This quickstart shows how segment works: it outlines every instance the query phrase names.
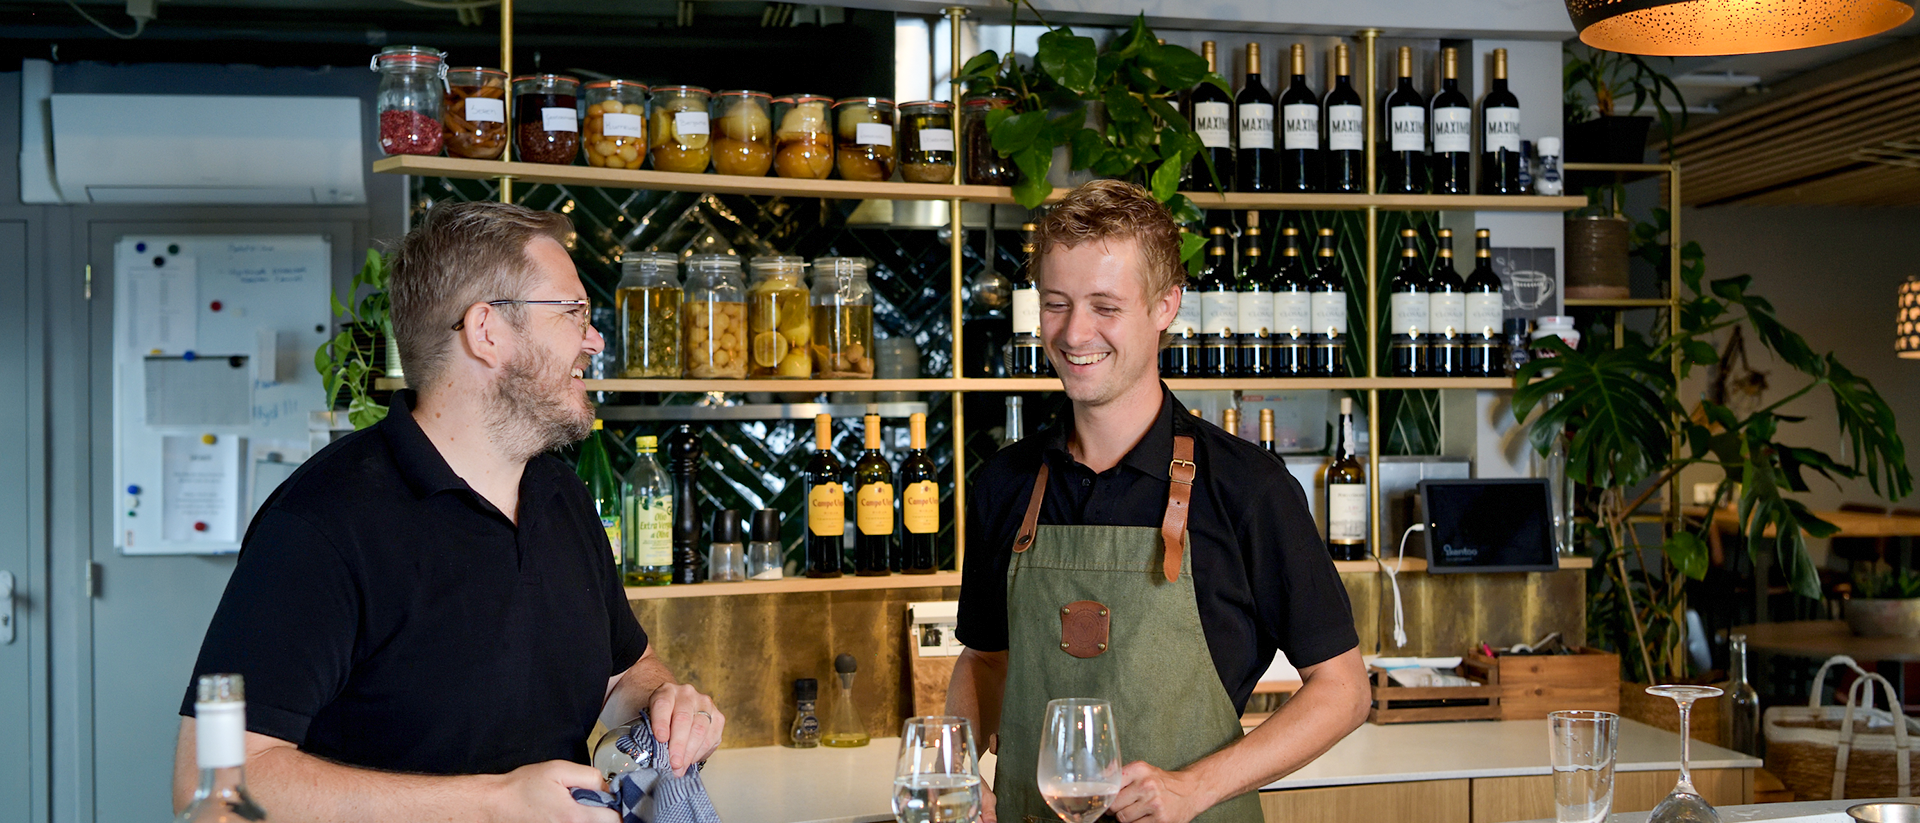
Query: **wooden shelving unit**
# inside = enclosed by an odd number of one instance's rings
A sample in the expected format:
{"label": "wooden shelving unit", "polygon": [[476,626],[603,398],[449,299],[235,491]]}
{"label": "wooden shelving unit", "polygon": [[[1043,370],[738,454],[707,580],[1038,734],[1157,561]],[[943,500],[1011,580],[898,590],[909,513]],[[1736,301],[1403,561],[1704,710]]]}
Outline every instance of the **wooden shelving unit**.
{"label": "wooden shelving unit", "polygon": [[[1059,378],[962,378],[787,380],[602,379],[585,381],[589,391],[664,393],[756,392],[817,394],[835,392],[1049,392],[1063,390]],[[1172,378],[1165,381],[1171,389],[1184,391],[1381,390],[1415,390],[1438,389],[1498,390],[1513,387],[1510,378],[1478,378],[1315,377],[1309,378]],[[375,386],[383,391],[406,387],[403,379],[378,378]]]}

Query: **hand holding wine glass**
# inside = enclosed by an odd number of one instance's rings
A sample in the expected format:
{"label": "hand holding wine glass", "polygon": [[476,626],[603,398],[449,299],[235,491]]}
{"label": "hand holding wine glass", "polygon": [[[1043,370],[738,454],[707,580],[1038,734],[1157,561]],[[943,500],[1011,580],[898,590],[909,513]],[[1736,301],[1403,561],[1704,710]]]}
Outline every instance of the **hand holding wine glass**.
{"label": "hand holding wine glass", "polygon": [[970,721],[960,717],[910,717],[904,724],[894,783],[894,814],[898,823],[971,823],[980,816],[982,805],[982,786]]}
{"label": "hand holding wine glass", "polygon": [[1105,812],[1120,788],[1122,780],[1122,765],[1110,704],[1104,700],[1068,698],[1048,702],[1044,735],[1038,750],[1037,781],[1039,791],[1050,807],[1066,823],[1089,823]]}

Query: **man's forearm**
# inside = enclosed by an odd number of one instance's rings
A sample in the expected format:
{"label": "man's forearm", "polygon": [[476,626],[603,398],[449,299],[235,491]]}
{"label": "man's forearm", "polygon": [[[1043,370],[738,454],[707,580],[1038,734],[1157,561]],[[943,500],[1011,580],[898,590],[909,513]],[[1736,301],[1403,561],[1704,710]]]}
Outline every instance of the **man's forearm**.
{"label": "man's forearm", "polygon": [[634,719],[649,706],[651,697],[661,686],[679,683],[672,674],[649,649],[632,667],[612,685],[600,716],[601,725],[611,728]]}
{"label": "man's forearm", "polygon": [[973,724],[977,738],[976,745],[985,751],[993,734],[997,731],[1006,676],[1005,652],[985,653],[966,648],[959,658],[949,685],[946,707],[947,714],[969,719]]}
{"label": "man's forearm", "polygon": [[[378,823],[382,821],[442,821],[471,820],[476,785],[488,776],[443,776],[403,774],[372,771],[333,763],[284,745],[248,746],[248,791],[263,808],[270,809],[275,823]],[[174,801],[176,813],[186,806],[194,792],[196,771],[192,768],[191,747],[183,747],[189,755],[176,770]],[[265,739],[249,733],[250,743]]]}
{"label": "man's forearm", "polygon": [[1364,722],[1370,696],[1357,649],[1303,671],[1303,685],[1284,705],[1264,722],[1241,739],[1183,770],[1198,778],[1200,784],[1215,795],[1208,806],[1268,784],[1312,762]]}

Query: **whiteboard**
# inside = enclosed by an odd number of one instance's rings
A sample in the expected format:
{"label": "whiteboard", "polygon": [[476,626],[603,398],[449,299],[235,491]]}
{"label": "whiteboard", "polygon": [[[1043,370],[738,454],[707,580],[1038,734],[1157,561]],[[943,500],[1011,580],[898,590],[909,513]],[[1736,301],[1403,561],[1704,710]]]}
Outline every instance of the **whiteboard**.
{"label": "whiteboard", "polygon": [[326,339],[330,322],[331,248],[321,236],[127,235],[115,243],[114,376],[116,547],[126,554],[216,554],[236,552],[253,513],[286,475],[307,456],[306,412],[326,407],[323,384],[313,367],[313,354]]}

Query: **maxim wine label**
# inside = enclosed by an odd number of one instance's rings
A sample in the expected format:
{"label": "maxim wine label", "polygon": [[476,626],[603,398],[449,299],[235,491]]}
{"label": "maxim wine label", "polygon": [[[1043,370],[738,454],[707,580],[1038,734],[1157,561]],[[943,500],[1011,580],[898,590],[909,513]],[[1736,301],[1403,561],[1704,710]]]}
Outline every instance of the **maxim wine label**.
{"label": "maxim wine label", "polygon": [[1440,153],[1468,152],[1471,148],[1471,110],[1463,107],[1437,108],[1433,116],[1433,152]]}
{"label": "maxim wine label", "polygon": [[1290,104],[1283,107],[1284,148],[1290,150],[1319,150],[1319,107],[1312,104]]}
{"label": "maxim wine label", "polygon": [[907,532],[917,534],[930,534],[936,532],[938,528],[939,495],[937,485],[932,481],[921,481],[905,486],[903,502],[903,524]]}
{"label": "maxim wine label", "polygon": [[1240,105],[1238,119],[1240,149],[1272,149],[1274,145],[1274,108],[1272,104],[1264,103],[1248,103]]}
{"label": "maxim wine label", "polygon": [[1327,115],[1329,142],[1328,149],[1335,151],[1364,151],[1364,113],[1362,107],[1357,105],[1334,105],[1327,107]]}
{"label": "maxim wine label", "polygon": [[1485,115],[1484,151],[1503,151],[1518,153],[1520,149],[1520,110],[1509,107],[1487,108]]}
{"label": "maxim wine label", "polygon": [[1423,109],[1412,106],[1399,106],[1390,110],[1390,142],[1391,150],[1397,152],[1420,152],[1425,150],[1425,113]]}
{"label": "maxim wine label", "polygon": [[1231,148],[1231,130],[1233,126],[1229,104],[1222,102],[1202,102],[1194,104],[1193,128],[1206,148]]}
{"label": "maxim wine label", "polygon": [[892,485],[887,483],[876,483],[860,487],[857,493],[856,523],[861,533],[872,535],[891,535],[894,530],[893,522],[894,512],[894,490]]}
{"label": "maxim wine label", "polygon": [[845,489],[838,483],[828,483],[813,487],[808,494],[808,526],[813,535],[827,537],[844,536],[845,518]]}

